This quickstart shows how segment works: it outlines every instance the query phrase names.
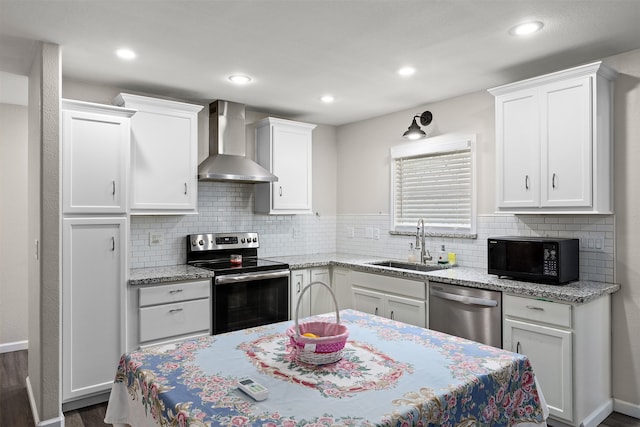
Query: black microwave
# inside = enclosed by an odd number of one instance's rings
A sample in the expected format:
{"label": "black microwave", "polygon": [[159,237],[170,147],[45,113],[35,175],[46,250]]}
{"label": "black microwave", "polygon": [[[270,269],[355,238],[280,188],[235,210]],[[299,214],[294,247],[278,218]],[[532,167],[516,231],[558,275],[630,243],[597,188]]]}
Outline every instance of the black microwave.
{"label": "black microwave", "polygon": [[516,236],[518,237],[498,237],[488,238],[488,273],[531,282],[560,285],[579,279],[579,240],[566,238],[526,237]]}

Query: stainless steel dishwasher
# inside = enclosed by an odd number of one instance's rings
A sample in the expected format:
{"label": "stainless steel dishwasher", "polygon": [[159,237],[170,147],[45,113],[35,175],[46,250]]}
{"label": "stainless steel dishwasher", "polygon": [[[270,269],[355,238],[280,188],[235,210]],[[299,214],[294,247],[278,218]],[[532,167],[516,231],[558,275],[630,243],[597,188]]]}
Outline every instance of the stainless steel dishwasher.
{"label": "stainless steel dishwasher", "polygon": [[502,315],[501,292],[473,288],[436,282],[429,280],[429,329],[468,339],[496,347],[502,348]]}

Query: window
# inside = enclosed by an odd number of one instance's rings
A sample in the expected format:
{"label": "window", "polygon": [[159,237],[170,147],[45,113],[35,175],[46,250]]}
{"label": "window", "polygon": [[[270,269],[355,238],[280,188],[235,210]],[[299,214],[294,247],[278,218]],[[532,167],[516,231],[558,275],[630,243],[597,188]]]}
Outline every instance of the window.
{"label": "window", "polygon": [[396,232],[415,232],[419,218],[424,220],[426,231],[432,234],[455,235],[469,235],[475,233],[475,189],[474,176],[475,152],[474,148],[475,136],[463,137],[441,136],[400,145],[391,148],[391,186],[392,220],[391,229]]}

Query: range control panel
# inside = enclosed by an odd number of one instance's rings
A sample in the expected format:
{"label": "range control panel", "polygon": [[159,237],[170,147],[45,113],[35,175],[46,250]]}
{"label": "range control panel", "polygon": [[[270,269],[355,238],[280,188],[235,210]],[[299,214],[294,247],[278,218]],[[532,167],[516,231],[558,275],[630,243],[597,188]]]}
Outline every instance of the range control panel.
{"label": "range control panel", "polygon": [[198,251],[209,251],[231,249],[239,249],[258,248],[259,244],[258,233],[254,232],[243,232],[239,233],[212,233],[188,235],[187,238],[188,249],[193,252]]}

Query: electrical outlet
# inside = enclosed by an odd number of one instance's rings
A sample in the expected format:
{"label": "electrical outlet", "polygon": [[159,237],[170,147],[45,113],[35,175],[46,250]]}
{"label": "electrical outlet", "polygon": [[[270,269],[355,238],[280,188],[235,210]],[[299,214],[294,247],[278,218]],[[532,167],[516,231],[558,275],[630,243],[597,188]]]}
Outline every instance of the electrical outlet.
{"label": "electrical outlet", "polygon": [[301,234],[300,232],[300,228],[298,227],[293,227],[292,230],[292,234],[294,239],[299,239]]}
{"label": "electrical outlet", "polygon": [[365,230],[365,238],[369,239],[373,239],[374,235],[374,229],[370,227],[367,227]]}
{"label": "electrical outlet", "polygon": [[380,229],[378,228],[374,228],[373,232],[373,236],[375,240],[379,240],[380,238]]}
{"label": "electrical outlet", "polygon": [[355,231],[354,227],[346,227],[346,234],[348,238],[354,238],[355,234]]}
{"label": "electrical outlet", "polygon": [[149,245],[152,246],[158,246],[163,244],[164,242],[164,236],[162,232],[150,232],[149,235]]}

